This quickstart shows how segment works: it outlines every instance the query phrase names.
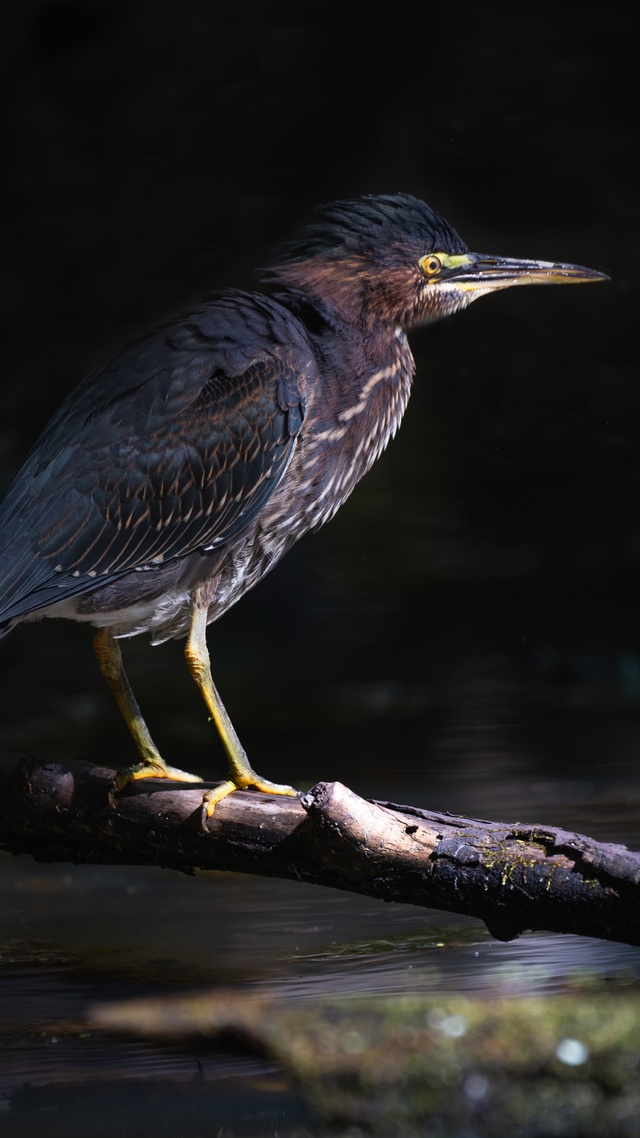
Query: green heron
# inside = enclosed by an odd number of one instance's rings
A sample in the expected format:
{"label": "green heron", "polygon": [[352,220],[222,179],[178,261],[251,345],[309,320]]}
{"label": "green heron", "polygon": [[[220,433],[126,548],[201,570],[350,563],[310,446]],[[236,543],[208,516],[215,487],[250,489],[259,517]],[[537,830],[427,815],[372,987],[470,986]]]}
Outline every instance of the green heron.
{"label": "green heron", "polygon": [[267,273],[271,295],[231,290],[209,298],[92,371],[68,397],[37,442],[12,485],[0,513],[0,635],[22,620],[60,616],[96,626],[95,652],[139,751],[139,763],[117,772],[116,787],[150,775],[195,782],[197,777],[168,766],[153,743],[124,672],[118,640],[149,632],[154,644],[186,635],[186,662],[221,736],[229,761],[228,779],[204,796],[203,817],[237,787],[295,796],[294,788],[273,783],[254,773],[212,680],[205,629],[263,577],[300,537],[330,520],[395,434],[407,406],[415,368],[406,333],[413,327],[455,313],[480,296],[517,285],[607,280],[603,273],[573,265],[472,254],[453,228],[426,204],[404,193],[337,202],[324,207],[298,241],[288,246]]}

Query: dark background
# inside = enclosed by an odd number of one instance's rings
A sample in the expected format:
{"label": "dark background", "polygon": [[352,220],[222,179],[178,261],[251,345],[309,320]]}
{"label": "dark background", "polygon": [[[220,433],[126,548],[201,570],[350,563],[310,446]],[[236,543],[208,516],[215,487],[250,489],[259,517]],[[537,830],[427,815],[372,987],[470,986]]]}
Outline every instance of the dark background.
{"label": "dark background", "polygon": [[[615,834],[634,832],[628,804],[637,800],[637,754],[640,743],[640,399],[632,341],[637,303],[637,39],[625,6],[522,8],[476,4],[318,7],[130,0],[27,0],[3,8],[0,48],[4,117],[0,188],[2,396],[0,486],[5,487],[58,402],[88,369],[137,333],[214,286],[254,287],[253,270],[308,217],[313,203],[363,193],[412,191],[443,212],[474,250],[582,263],[611,273],[611,283],[582,289],[515,289],[411,338],[419,367],[414,396],[398,439],[331,526],[300,544],[275,573],[210,633],[215,676],[258,770],[299,783],[340,776],[358,789],[399,793],[489,815],[560,812],[559,770],[570,786],[563,820],[576,803],[600,802],[598,817],[577,820]],[[87,628],[50,624],[21,627],[1,645],[4,746],[130,759],[124,730],[93,665]],[[126,646],[135,688],[169,761],[214,772],[209,731],[174,644],[152,652],[140,639]]]}

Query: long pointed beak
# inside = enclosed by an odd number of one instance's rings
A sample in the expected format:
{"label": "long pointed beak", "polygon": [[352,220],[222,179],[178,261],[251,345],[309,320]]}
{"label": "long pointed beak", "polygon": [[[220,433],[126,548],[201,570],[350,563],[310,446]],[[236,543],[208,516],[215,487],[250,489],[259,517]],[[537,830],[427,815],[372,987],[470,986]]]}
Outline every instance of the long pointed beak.
{"label": "long pointed beak", "polygon": [[457,289],[474,293],[483,293],[520,285],[585,283],[610,279],[607,274],[581,266],[569,264],[508,258],[474,253],[450,259],[459,263],[445,267],[440,279],[454,284]]}

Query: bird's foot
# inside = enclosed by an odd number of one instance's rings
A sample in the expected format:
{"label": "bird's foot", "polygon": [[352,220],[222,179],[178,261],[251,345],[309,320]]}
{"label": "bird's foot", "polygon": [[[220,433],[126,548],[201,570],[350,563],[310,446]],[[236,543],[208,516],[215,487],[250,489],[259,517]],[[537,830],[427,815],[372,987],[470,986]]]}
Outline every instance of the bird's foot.
{"label": "bird's foot", "polygon": [[109,797],[110,804],[114,805],[114,796],[131,782],[149,778],[162,778],[180,782],[199,783],[203,781],[201,777],[168,765],[159,757],[151,759],[144,760],[137,764],[118,770],[110,788]]}
{"label": "bird's foot", "polygon": [[222,783],[214,789],[207,791],[203,797],[201,812],[201,829],[207,833],[206,822],[212,816],[218,803],[235,791],[241,789],[246,789],[251,787],[266,793],[282,795],[293,797],[299,797],[301,792],[287,785],[274,783],[259,776],[249,768],[248,772],[237,775],[235,779],[229,779]]}

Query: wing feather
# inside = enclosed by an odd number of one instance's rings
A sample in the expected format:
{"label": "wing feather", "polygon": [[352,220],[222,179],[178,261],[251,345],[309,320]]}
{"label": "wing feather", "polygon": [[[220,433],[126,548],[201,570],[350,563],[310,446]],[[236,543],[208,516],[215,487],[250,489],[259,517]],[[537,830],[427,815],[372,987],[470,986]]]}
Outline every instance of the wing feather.
{"label": "wing feather", "polygon": [[67,400],[40,439],[14,483],[0,513],[0,622],[11,622],[29,612],[97,587],[103,580],[157,565],[198,550],[222,546],[246,529],[258,515],[286,471],[304,419],[306,386],[315,366],[303,328],[283,307],[265,297],[229,293],[152,335],[87,377]]}

